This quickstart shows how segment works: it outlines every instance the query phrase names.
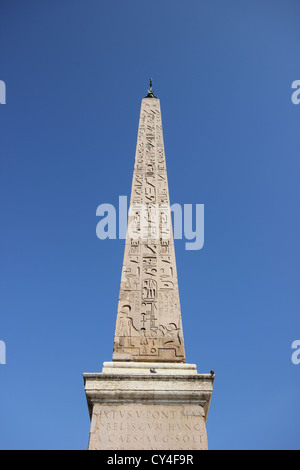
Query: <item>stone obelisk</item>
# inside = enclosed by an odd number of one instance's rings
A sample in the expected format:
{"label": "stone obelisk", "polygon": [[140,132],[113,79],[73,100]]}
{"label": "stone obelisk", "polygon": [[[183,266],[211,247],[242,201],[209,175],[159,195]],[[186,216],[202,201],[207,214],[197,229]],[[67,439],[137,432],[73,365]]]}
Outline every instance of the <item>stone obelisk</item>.
{"label": "stone obelisk", "polygon": [[185,362],[185,357],[175,257],[172,229],[168,185],[161,116],[160,103],[153,93],[151,85],[148,95],[142,100],[138,132],[127,232],[115,336],[113,361]]}
{"label": "stone obelisk", "polygon": [[173,236],[160,104],[154,93],[151,80],[147,96],[142,101],[140,115],[124,257],[118,306],[112,362],[104,362],[102,373],[84,373],[85,388],[91,419],[89,449],[181,449],[190,450],[207,449],[206,420],[212,393],[214,374],[198,374],[195,364],[186,364]]}

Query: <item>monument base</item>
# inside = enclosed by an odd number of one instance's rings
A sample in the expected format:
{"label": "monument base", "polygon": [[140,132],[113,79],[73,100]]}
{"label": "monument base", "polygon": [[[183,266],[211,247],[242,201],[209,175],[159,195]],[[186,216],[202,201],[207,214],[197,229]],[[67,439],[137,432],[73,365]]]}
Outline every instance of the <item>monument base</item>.
{"label": "monument base", "polygon": [[84,373],[85,390],[91,419],[89,450],[207,450],[206,421],[213,388],[214,374],[197,374],[196,365],[186,364],[160,363],[117,362],[104,362],[102,373]]}

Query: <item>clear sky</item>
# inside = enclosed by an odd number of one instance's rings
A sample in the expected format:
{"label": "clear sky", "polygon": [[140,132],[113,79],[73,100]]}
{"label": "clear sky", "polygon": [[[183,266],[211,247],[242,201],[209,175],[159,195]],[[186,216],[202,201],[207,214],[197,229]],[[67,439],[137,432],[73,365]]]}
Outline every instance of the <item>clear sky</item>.
{"label": "clear sky", "polygon": [[300,339],[299,306],[300,231],[299,212],[300,151],[299,139],[300,107],[291,102],[291,82],[300,79],[300,5],[298,0],[192,0],[112,1],[86,0],[0,0],[0,79],[6,83],[6,104],[0,106],[0,197],[1,231],[0,340],[6,344],[6,364],[0,364],[0,449],[87,449],[90,423],[81,373],[101,371],[103,362],[111,360],[124,245],[124,240],[99,240],[96,235],[96,207],[103,202],[117,205],[119,195],[130,195],[140,104],[147,91],[149,76],[161,104],[171,203],[205,204],[205,244],[201,251],[186,251],[184,239],[175,242],[187,362],[196,363],[200,373],[217,372],[207,426],[210,449],[300,449],[300,365],[293,365],[291,343]]}

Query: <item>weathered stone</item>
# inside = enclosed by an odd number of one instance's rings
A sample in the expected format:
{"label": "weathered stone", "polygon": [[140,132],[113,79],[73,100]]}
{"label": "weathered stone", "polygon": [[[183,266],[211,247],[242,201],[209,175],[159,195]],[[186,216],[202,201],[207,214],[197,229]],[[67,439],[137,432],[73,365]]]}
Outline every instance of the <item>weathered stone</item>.
{"label": "weathered stone", "polygon": [[114,367],[114,363],[104,363],[102,373],[84,374],[85,389],[92,422],[90,432],[89,449],[124,449],[149,450],[154,449],[207,450],[206,420],[212,393],[213,378],[212,374],[197,374],[196,366],[187,364],[177,365],[162,363],[148,364],[144,363],[120,363],[121,367]]}
{"label": "weathered stone", "polygon": [[113,362],[104,362],[102,373],[84,373],[84,379],[86,396],[91,419],[89,449],[136,450],[166,449],[171,450],[207,450],[206,421],[212,393],[214,374],[198,374],[195,364],[185,364],[185,355],[170,208],[169,194],[162,131],[160,104],[151,87],[146,99],[142,100],[125,249],[114,341]]}
{"label": "weathered stone", "polygon": [[127,231],[115,334],[113,361],[185,362],[185,356],[175,256],[164,146],[163,139],[160,103],[158,98],[146,98],[142,100],[139,124]]}

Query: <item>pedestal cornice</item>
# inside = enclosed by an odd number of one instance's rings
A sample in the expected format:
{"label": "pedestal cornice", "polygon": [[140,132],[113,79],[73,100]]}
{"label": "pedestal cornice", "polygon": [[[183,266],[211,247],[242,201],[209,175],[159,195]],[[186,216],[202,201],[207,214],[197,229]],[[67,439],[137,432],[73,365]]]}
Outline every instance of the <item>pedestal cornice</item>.
{"label": "pedestal cornice", "polygon": [[206,421],[213,389],[214,375],[210,374],[198,374],[195,365],[183,364],[162,364],[157,363],[153,364],[145,363],[104,363],[104,365],[102,373],[83,373],[85,389],[90,414],[92,414],[93,405],[97,403],[106,405],[121,404],[178,405],[200,405],[203,410],[203,415]]}

